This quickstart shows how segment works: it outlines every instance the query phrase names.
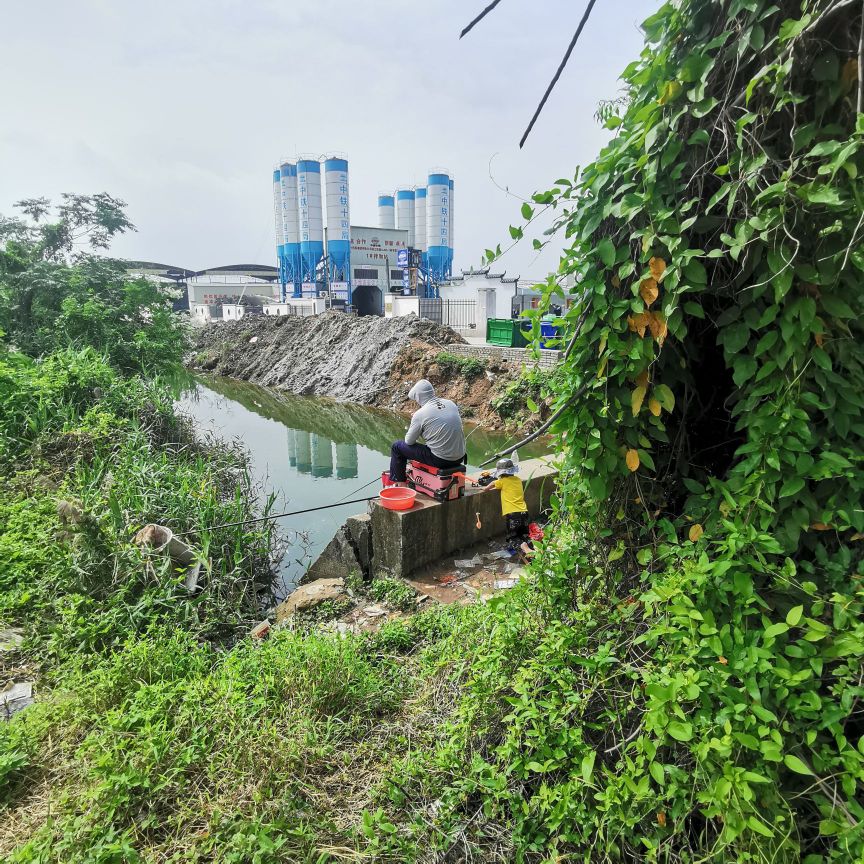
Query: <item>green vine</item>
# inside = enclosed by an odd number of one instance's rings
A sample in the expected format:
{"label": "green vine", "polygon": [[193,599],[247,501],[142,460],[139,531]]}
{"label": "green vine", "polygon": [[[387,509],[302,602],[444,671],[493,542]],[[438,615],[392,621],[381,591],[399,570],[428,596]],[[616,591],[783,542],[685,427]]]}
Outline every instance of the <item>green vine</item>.
{"label": "green vine", "polygon": [[515,824],[515,846],[523,858],[598,861],[858,861],[863,857],[864,712],[861,542],[864,538],[864,376],[860,346],[864,264],[864,116],[856,111],[861,3],[683,0],[665,5],[645,23],[646,49],[625,71],[626,104],[603,104],[600,116],[615,136],[591,165],[533,200],[560,212],[555,227],[567,239],[557,277],[549,280],[547,296],[564,277],[575,277],[582,302],[565,315],[567,355],[554,387],[564,468],[557,535],[537,561],[539,625],[531,629],[505,605],[502,622],[479,652],[513,660],[491,683],[474,670],[458,746],[483,748],[451,795],[483,797],[489,814]]}

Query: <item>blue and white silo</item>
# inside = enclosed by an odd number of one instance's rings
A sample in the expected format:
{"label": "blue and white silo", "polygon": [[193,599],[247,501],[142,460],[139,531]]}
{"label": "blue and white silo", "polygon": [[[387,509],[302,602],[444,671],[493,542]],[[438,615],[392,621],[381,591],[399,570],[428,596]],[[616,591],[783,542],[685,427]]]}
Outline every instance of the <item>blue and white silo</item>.
{"label": "blue and white silo", "polygon": [[393,195],[381,193],[378,197],[379,228],[386,229],[395,229],[395,203]]}
{"label": "blue and white silo", "polygon": [[415,247],[422,253],[421,258],[421,265],[424,270],[428,270],[427,249],[427,219],[426,214],[427,192],[426,187],[419,187],[415,189]]}
{"label": "blue and white silo", "polygon": [[415,191],[411,189],[400,189],[396,191],[396,221],[397,227],[401,230],[407,230],[408,234],[407,243],[408,247],[414,247],[415,241]]}
{"label": "blue and white silo", "polygon": [[285,290],[284,251],[285,237],[282,216],[282,195],[280,177],[280,169],[276,168],[273,172],[273,186],[274,204],[275,232],[277,244],[277,256],[279,271],[279,278],[283,295]]}
{"label": "blue and white silo", "polygon": [[449,244],[450,240],[449,229],[449,221],[450,179],[447,173],[437,172],[428,174],[426,208],[428,269],[433,282],[441,281],[449,277]]}
{"label": "blue and white silo", "polygon": [[327,251],[331,293],[336,298],[351,304],[349,183],[348,176],[348,162],[345,158],[331,157],[324,161],[324,179],[327,226]]}
{"label": "blue and white silo", "polygon": [[283,162],[280,167],[281,203],[284,243],[282,268],[284,272],[283,289],[283,302],[287,293],[299,298],[301,291],[301,269],[297,166],[289,162]]}
{"label": "blue and white silo", "polygon": [[318,160],[302,159],[297,162],[298,197],[301,267],[301,286],[303,296],[317,296],[316,281],[318,267],[322,260],[324,251],[323,236],[323,218],[320,167]]}
{"label": "blue and white silo", "polygon": [[452,275],[453,269],[454,247],[454,181],[452,176],[449,181],[449,240],[448,245],[449,249],[448,264],[448,275]]}

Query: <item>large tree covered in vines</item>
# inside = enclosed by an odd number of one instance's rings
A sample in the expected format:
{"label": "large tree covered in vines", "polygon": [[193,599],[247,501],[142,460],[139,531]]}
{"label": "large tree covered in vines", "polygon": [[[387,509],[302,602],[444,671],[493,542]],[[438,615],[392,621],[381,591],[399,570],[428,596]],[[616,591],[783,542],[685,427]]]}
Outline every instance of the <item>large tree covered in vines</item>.
{"label": "large tree covered in vines", "polygon": [[480,796],[483,818],[474,822],[477,843],[502,820],[513,829],[517,853],[530,860],[852,862],[864,857],[864,665],[864,593],[861,586],[864,539],[864,384],[861,317],[864,312],[864,116],[861,112],[862,3],[839,0],[681,0],[666,4],[644,24],[646,49],[624,72],[625,97],[600,112],[615,136],[590,166],[534,200],[559,210],[558,228],[567,237],[558,277],[575,274],[582,299],[563,320],[568,353],[555,381],[564,467],[557,529],[536,565],[539,589],[522,616],[506,605],[472,676],[459,747],[473,756],[452,775],[448,801],[464,810]]}

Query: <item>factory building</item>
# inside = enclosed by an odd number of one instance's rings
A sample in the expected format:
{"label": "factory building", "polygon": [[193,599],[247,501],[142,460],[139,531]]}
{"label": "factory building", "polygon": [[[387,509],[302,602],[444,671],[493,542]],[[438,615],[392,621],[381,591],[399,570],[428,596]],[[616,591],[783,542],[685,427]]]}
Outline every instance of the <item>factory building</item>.
{"label": "factory building", "polygon": [[[451,277],[453,261],[453,179],[445,169],[434,169],[429,173],[426,187],[404,188],[378,195],[378,228],[351,225],[348,162],[343,156],[323,157],[300,157],[282,162],[273,172],[274,213],[281,305],[295,300],[325,297],[334,308],[355,308],[359,314],[383,314],[383,295],[397,291],[425,297],[438,297],[438,285]],[[396,259],[399,250],[416,250],[415,254]]]}

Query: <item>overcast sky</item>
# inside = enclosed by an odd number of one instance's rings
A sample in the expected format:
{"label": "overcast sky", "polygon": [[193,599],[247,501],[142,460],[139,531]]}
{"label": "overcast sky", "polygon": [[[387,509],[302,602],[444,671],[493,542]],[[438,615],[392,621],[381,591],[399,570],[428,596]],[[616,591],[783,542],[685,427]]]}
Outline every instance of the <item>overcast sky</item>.
{"label": "overcast sky", "polygon": [[[377,225],[377,192],[425,182],[429,167],[444,166],[455,176],[455,267],[479,264],[483,249],[508,239],[507,226],[518,221],[519,200],[498,189],[490,178],[524,198],[593,158],[606,137],[592,117],[599,100],[617,96],[619,72],[642,50],[638,24],[658,7],[660,0],[599,0],[566,70],[522,152],[517,143],[584,10],[582,0],[506,0],[463,41],[457,34],[487,0],[306,0],[73,0],[3,3],[0,67],[5,85],[0,118],[0,213],[9,214],[16,199],[104,191],[124,199],[138,231],[116,242],[114,254],[197,269],[233,263],[275,263],[271,170],[281,157],[342,151],[349,156],[352,224]],[[555,252],[538,258],[526,242],[501,261],[510,274],[539,278],[558,264]]]}

